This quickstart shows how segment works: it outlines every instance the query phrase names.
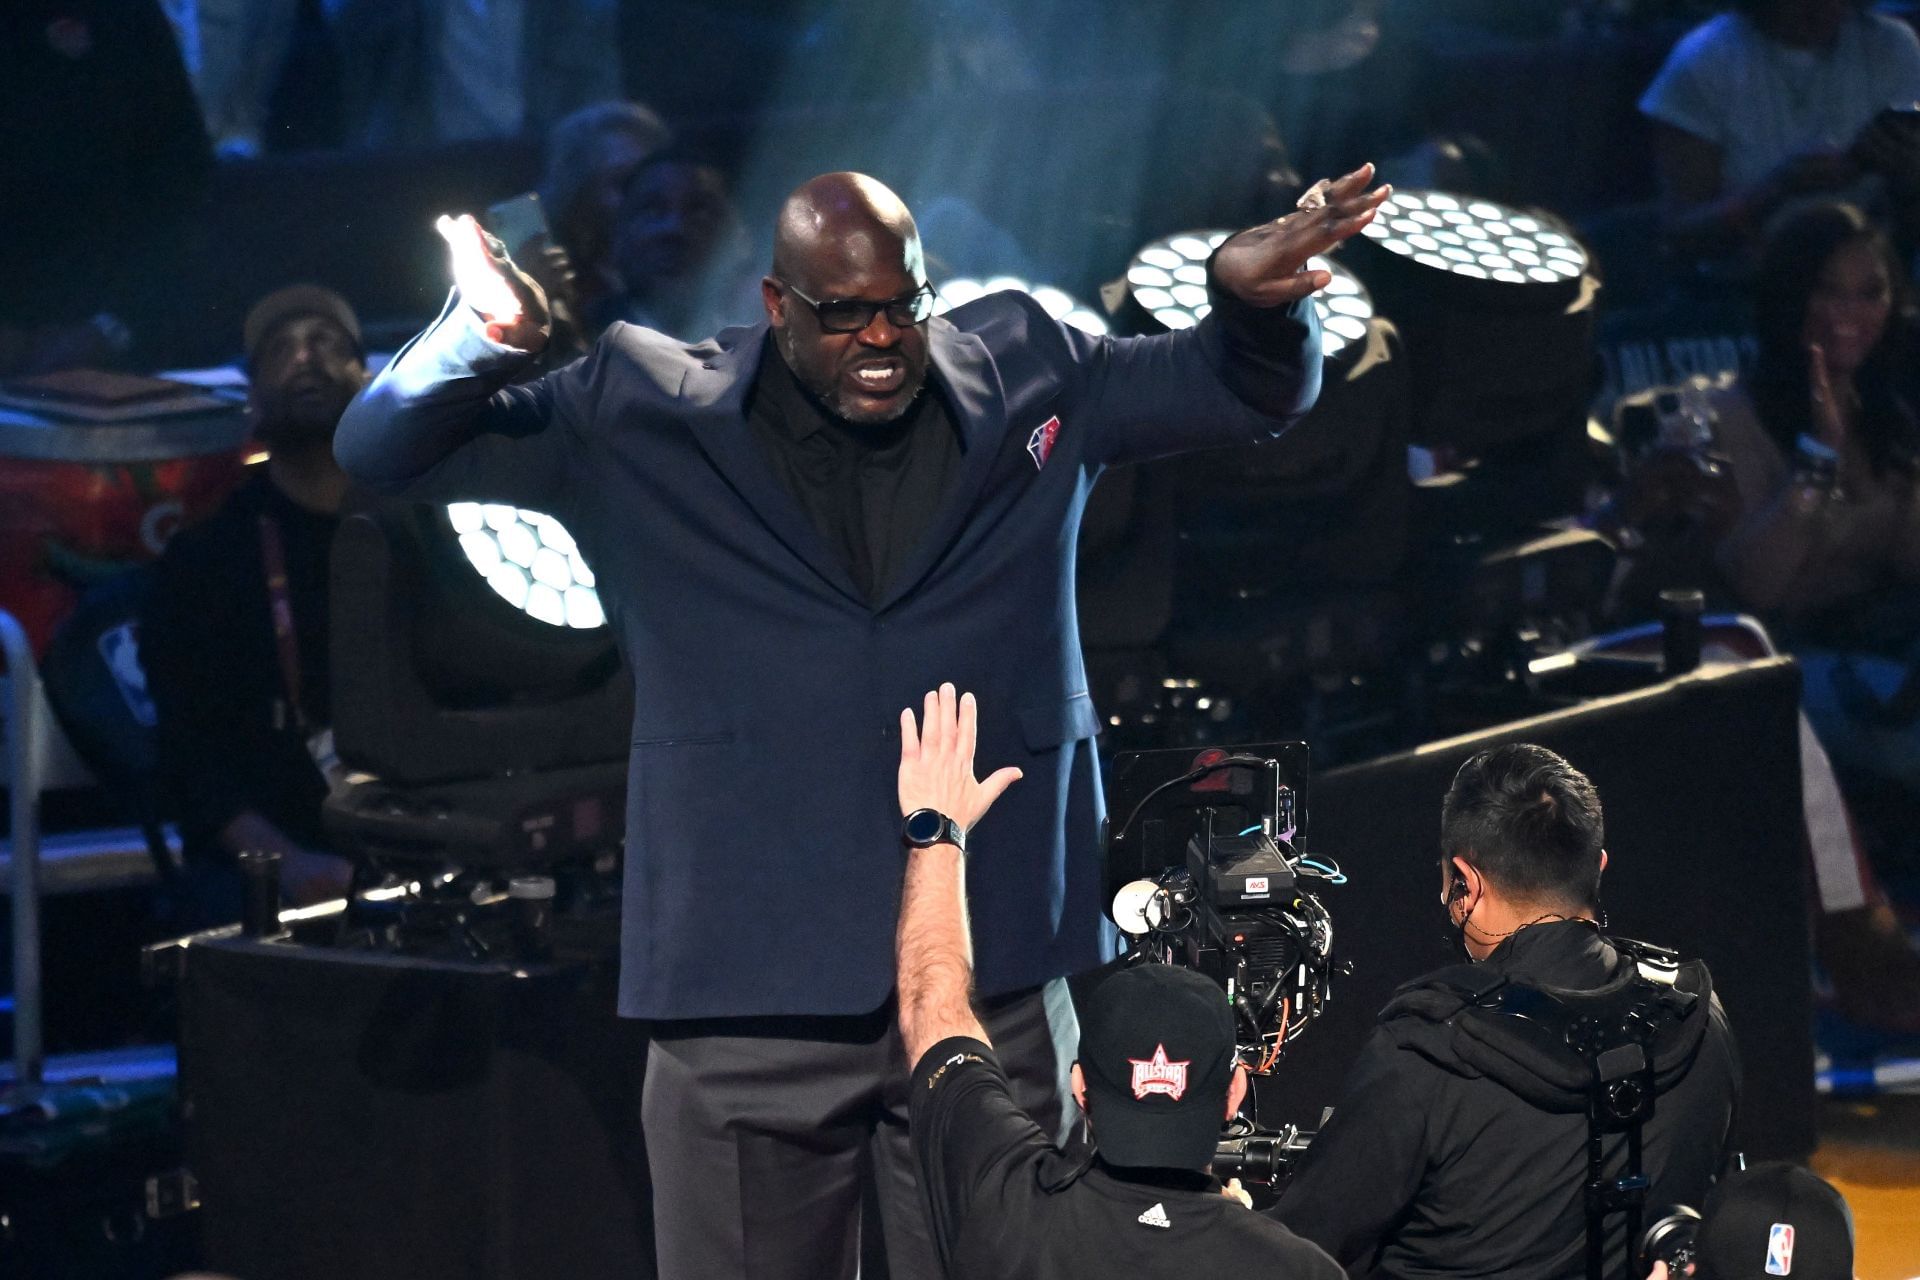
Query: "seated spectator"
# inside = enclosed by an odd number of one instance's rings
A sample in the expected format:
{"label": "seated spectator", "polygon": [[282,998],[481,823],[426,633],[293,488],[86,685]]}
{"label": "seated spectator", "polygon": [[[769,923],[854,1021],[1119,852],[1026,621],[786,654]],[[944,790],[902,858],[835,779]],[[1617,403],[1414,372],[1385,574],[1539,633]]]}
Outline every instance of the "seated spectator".
{"label": "seated spectator", "polygon": [[[1752,379],[1714,394],[1715,446],[1726,462],[1737,498],[1734,517],[1714,557],[1735,603],[1767,620],[1777,641],[1802,663],[1804,711],[1845,783],[1876,782],[1910,798],[1920,797],[1920,715],[1900,713],[1902,691],[1912,688],[1920,620],[1920,401],[1914,385],[1915,320],[1903,275],[1886,235],[1853,206],[1825,201],[1785,214],[1763,244],[1754,289],[1759,354]],[[1848,1017],[1890,1030],[1920,1028],[1920,965],[1886,903],[1875,893],[1864,908],[1822,918],[1821,951]]]}
{"label": "seated spectator", "polygon": [[941,1266],[949,1277],[1174,1277],[1235,1275],[1339,1277],[1332,1259],[1272,1220],[1250,1213],[1207,1174],[1224,1121],[1234,1115],[1248,1088],[1247,1070],[1236,1059],[1235,1018],[1221,988],[1194,971],[1149,963],[1107,976],[1087,1000],[1072,1083],[1099,1150],[1063,1153],[1019,1106],[971,1000],[972,958],[964,898],[964,842],[970,828],[1021,771],[1003,768],[981,782],[973,774],[976,704],[949,684],[926,696],[922,719],[903,711],[898,789],[907,861],[897,938],[899,1030],[912,1075],[909,1128]]}
{"label": "seated spectator", "polygon": [[[1572,1280],[1586,1275],[1586,1225],[1581,1187],[1588,1177],[1589,1074],[1581,1057],[1553,1080],[1541,1062],[1554,1058],[1516,1030],[1527,1018],[1498,1010],[1494,996],[1513,987],[1533,1014],[1631,990],[1655,952],[1602,931],[1596,906],[1606,859],[1601,801],[1590,781],[1562,757],[1535,745],[1514,742],[1482,751],[1462,764],[1442,805],[1440,901],[1472,964],[1441,970],[1400,989],[1365,1046],[1329,1121],[1322,1127],[1274,1212],[1302,1235],[1327,1249],[1353,1275],[1470,1275]],[[1658,1102],[1644,1125],[1643,1168],[1652,1204],[1699,1204],[1719,1171],[1738,1089],[1738,1066],[1730,1031],[1702,966],[1662,962],[1668,990],[1692,993],[1684,1011],[1648,1042]],[[1604,1272],[1619,1275],[1629,1243],[1615,1218]],[[1622,1170],[1625,1134],[1606,1140],[1607,1168]]]}
{"label": "seated spectator", "polygon": [[664,153],[641,164],[628,181],[612,233],[611,259],[623,290],[608,301],[609,312],[588,327],[596,332],[616,319],[695,341],[726,327],[754,323],[765,313],[760,291],[764,270],[732,198],[726,176],[714,164],[682,154]]}
{"label": "seated spectator", "polygon": [[1920,228],[1920,132],[1880,116],[1884,109],[1910,107],[1920,100],[1920,38],[1901,21],[1869,11],[1863,0],[1743,0],[1731,11],[1708,21],[1681,39],[1641,100],[1640,110],[1652,119],[1669,235],[1678,249],[1699,254],[1744,247],[1774,210],[1792,197],[1814,193],[1883,192],[1909,229]]}
{"label": "seated spectator", "polygon": [[[317,286],[292,286],[269,295],[253,307],[244,325],[250,416],[270,455],[212,517],[176,536],[156,565],[156,584],[141,623],[140,647],[157,712],[159,768],[178,811],[187,857],[204,885],[234,887],[223,869],[243,850],[279,852],[284,895],[295,905],[341,896],[350,882],[350,863],[325,851],[320,807],[329,786],[323,771],[329,760],[329,555],[348,481],[332,459],[332,435],[343,410],[367,378],[357,318],[343,298]],[[202,908],[232,918],[239,900],[215,887],[202,895]]]}
{"label": "seated spectator", "polygon": [[573,313],[583,317],[606,313],[621,290],[612,255],[613,232],[628,181],[646,159],[670,144],[671,130],[654,112],[634,102],[610,101],[584,108],[561,120],[550,133],[540,194],[555,240],[566,253],[573,270]]}

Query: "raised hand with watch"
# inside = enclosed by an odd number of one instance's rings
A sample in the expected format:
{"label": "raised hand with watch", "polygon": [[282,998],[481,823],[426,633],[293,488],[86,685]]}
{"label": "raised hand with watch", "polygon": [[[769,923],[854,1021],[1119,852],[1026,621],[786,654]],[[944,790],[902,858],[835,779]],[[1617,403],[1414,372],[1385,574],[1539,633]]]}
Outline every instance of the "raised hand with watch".
{"label": "raised hand with watch", "polygon": [[926,848],[945,843],[966,851],[966,833],[1010,784],[1022,776],[1018,768],[1002,768],[982,781],[974,777],[973,761],[977,731],[977,707],[971,694],[959,696],[953,684],[948,683],[926,694],[920,723],[916,725],[912,708],[901,711],[902,752],[898,780],[899,800],[903,817],[903,842],[910,848]]}
{"label": "raised hand with watch", "polygon": [[904,818],[903,840],[908,849],[896,942],[897,990],[901,1036],[908,1063],[915,1063],[932,1045],[956,1036],[991,1043],[971,1004],[972,958],[964,889],[965,840],[967,831],[1022,772],[1016,768],[1003,768],[981,781],[973,776],[978,708],[971,693],[960,697],[950,682],[927,694],[918,726],[911,707],[901,713],[901,757],[898,778],[899,801]]}

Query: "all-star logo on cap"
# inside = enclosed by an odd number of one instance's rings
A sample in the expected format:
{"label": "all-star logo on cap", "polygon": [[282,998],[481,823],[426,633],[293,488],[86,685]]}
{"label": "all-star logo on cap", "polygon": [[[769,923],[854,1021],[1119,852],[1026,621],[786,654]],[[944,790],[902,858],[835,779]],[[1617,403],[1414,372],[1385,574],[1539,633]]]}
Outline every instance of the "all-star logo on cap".
{"label": "all-star logo on cap", "polygon": [[1128,1058],[1132,1068],[1132,1092],[1136,1099],[1143,1100],[1152,1094],[1166,1094],[1176,1103],[1186,1091],[1191,1060],[1169,1061],[1163,1044],[1158,1044],[1150,1060]]}

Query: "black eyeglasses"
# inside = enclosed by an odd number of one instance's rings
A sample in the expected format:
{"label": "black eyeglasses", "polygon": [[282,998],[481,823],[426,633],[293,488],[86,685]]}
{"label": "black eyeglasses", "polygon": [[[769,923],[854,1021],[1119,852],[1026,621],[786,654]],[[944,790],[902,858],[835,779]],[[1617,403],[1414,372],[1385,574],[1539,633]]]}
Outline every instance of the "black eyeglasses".
{"label": "black eyeglasses", "polygon": [[913,327],[925,322],[933,313],[935,296],[931,285],[924,285],[911,293],[887,300],[843,299],[815,300],[784,280],[780,284],[813,310],[823,330],[835,333],[856,333],[868,327],[883,310],[891,324],[902,328]]}

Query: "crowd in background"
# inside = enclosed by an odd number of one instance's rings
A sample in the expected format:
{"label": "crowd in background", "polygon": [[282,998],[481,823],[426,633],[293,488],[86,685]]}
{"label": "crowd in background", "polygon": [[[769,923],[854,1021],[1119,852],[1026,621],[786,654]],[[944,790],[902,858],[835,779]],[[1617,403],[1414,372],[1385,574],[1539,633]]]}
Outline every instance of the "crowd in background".
{"label": "crowd in background", "polygon": [[[239,356],[256,437],[272,454],[212,518],[173,541],[142,604],[142,648],[160,717],[161,772],[198,871],[196,914],[233,915],[233,854],[277,849],[295,902],[337,895],[350,869],[327,848],[309,750],[327,706],[328,546],[348,496],[330,435],[375,353],[416,328],[444,298],[445,262],[423,227],[394,226],[390,196],[412,178],[483,216],[486,202],[533,189],[545,224],[507,244],[555,301],[550,367],[585,352],[611,324],[638,324],[691,340],[759,317],[774,200],[807,174],[858,159],[900,190],[917,213],[934,282],[969,273],[1057,281],[1090,299],[1139,243],[1174,230],[1247,225],[1290,210],[1303,181],[1375,160],[1385,181],[1551,205],[1580,225],[1605,287],[1601,341],[1719,326],[1741,358],[1696,371],[1675,360],[1624,377],[1615,361],[1594,413],[1604,425],[1612,396],[1703,373],[1687,390],[1699,431],[1620,451],[1597,470],[1609,492],[1567,520],[1596,519],[1630,554],[1620,601],[1645,603],[1663,586],[1704,587],[1710,605],[1757,615],[1803,671],[1804,753],[1819,955],[1838,1011],[1857,1026],[1898,1038],[1920,1035],[1920,962],[1898,905],[1920,885],[1912,818],[1920,802],[1920,392],[1913,291],[1920,238],[1920,45],[1913,6],[1838,0],[1304,0],[1277,7],[1213,0],[1009,7],[978,0],[927,0],[883,9],[821,0],[666,8],[592,0],[18,0],[0,10],[0,39],[18,88],[0,106],[0,378],[82,367],[153,368]],[[1582,106],[1529,98],[1565,68]],[[1516,78],[1476,100],[1474,76],[1493,65]],[[1641,620],[1626,602],[1606,622]]]}
{"label": "crowd in background", "polygon": [[[1807,714],[1855,801],[1846,844],[1911,872],[1897,833],[1920,787],[1920,687],[1911,650],[1920,546],[1910,293],[1920,198],[1920,40],[1897,7],[1838,0],[1744,0],[1740,3],[1315,0],[1272,12],[1234,3],[1037,7],[1020,15],[968,0],[897,6],[881,22],[850,5],[758,3],[677,14],[670,34],[652,11],[602,0],[435,0],[373,5],[344,0],[24,1],[0,15],[33,114],[0,119],[7,290],[0,297],[0,375],[86,365],[146,365],[232,350],[237,323],[209,299],[220,279],[291,270],[307,239],[336,240],[354,277],[325,279],[355,302],[375,348],[436,308],[444,269],[428,248],[418,289],[399,294],[373,263],[397,231],[323,206],[302,147],[376,156],[394,147],[428,173],[435,150],[470,148],[475,171],[517,166],[541,196],[547,234],[511,244],[557,300],[556,358],[582,351],[614,320],[693,337],[757,318],[771,195],[843,153],[880,161],[919,214],[934,277],[1020,273],[1090,294],[1150,232],[1247,224],[1288,209],[1304,172],[1336,172],[1369,157],[1392,182],[1532,201],[1528,184],[1578,191],[1582,139],[1547,140],[1545,169],[1505,113],[1480,107],[1475,129],[1441,128],[1432,106],[1465,83],[1433,68],[1436,48],[1456,58],[1604,58],[1630,116],[1607,127],[1651,142],[1611,177],[1614,206],[1567,209],[1587,230],[1615,325],[1652,313],[1729,315],[1751,356],[1713,387],[1700,466],[1625,465],[1617,476],[1639,560],[1767,620],[1807,669]],[[1878,939],[1858,966],[1834,943],[1838,968],[1898,977],[1866,1012],[1885,1025],[1920,1030],[1920,971],[1873,876],[1834,908],[1868,924],[1829,932]],[[285,228],[230,200],[262,237],[254,267],[207,222],[223,182],[247,197],[254,165],[290,164]],[[728,56],[669,58],[718,40]]]}

